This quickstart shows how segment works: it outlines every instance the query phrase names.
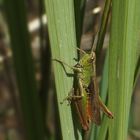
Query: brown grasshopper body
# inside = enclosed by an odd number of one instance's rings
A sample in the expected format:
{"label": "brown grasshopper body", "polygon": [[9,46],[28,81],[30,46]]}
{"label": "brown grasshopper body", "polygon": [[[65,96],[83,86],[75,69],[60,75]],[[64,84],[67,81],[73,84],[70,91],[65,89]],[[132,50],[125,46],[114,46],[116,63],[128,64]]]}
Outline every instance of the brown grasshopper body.
{"label": "brown grasshopper body", "polygon": [[101,123],[100,109],[101,110],[110,118],[114,118],[112,114],[104,104],[101,99],[99,95],[99,91],[96,78],[96,56],[94,52],[93,51],[89,54],[88,54],[82,50],[78,49],[84,53],[83,57],[80,60],[74,67],[72,67],[65,63],[59,60],[56,60],[59,62],[66,65],[72,69],[73,69],[75,77],[74,80],[74,85],[72,93],[65,98],[68,100],[68,101],[73,103],[74,102],[79,118],[81,124],[83,129],[86,130],[90,129],[89,128],[89,123],[92,122],[93,122],[98,125]]}

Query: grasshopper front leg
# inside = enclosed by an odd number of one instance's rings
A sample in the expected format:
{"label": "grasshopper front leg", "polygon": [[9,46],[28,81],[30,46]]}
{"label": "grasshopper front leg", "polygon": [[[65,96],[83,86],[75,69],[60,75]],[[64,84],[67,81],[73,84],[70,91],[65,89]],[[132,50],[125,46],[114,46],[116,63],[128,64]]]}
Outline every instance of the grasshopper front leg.
{"label": "grasshopper front leg", "polygon": [[77,85],[76,89],[73,88],[69,93],[67,97],[65,98],[64,99],[61,103],[62,103],[66,100],[68,100],[68,101],[70,105],[71,101],[75,101],[83,98],[81,97],[84,96],[84,91],[81,79],[78,77],[79,73],[83,72],[82,71],[80,67],[72,66],[71,66],[68,64],[62,61],[57,59],[53,59],[53,60],[58,62],[62,64],[67,66],[68,67],[73,70],[76,75],[76,79],[73,79],[77,81],[76,85]]}
{"label": "grasshopper front leg", "polygon": [[77,72],[81,73],[81,69],[74,66],[70,66],[70,65],[62,61],[57,59],[53,59],[53,61],[56,61],[64,65],[65,65],[71,69],[75,72]]}
{"label": "grasshopper front leg", "polygon": [[83,89],[84,91],[82,83],[80,79],[78,79],[78,85],[77,83],[78,86],[75,90],[74,88],[72,89],[71,90],[66,98],[65,97],[61,103],[62,105],[63,103],[63,102],[67,100],[69,105],[70,103],[71,105],[72,100],[73,101],[81,100],[84,95],[83,91],[84,93]]}
{"label": "grasshopper front leg", "polygon": [[82,96],[78,95],[75,95],[74,92],[74,87],[73,90],[72,88],[70,92],[69,92],[67,97],[63,99],[63,101],[59,103],[63,104],[65,100],[66,101],[67,100],[68,101],[68,105],[71,104],[72,101],[76,101],[77,100],[82,99]]}

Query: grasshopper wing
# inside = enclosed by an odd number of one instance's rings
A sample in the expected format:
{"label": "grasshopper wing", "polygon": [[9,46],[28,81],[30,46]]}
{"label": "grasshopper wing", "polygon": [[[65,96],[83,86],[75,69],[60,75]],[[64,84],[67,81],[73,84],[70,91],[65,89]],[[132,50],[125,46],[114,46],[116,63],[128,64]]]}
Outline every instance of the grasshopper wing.
{"label": "grasshopper wing", "polygon": [[75,100],[75,105],[78,115],[79,119],[83,129],[86,131],[89,130],[89,123],[87,122],[85,114],[83,110],[82,104],[82,100],[77,100],[76,102]]}
{"label": "grasshopper wing", "polygon": [[[86,96],[85,96],[80,99],[78,99],[74,100],[74,105],[76,109],[76,111],[78,115],[79,119],[83,129],[86,131],[89,130],[89,124],[87,120],[86,111]],[[79,95],[79,89],[77,88],[76,90],[75,88],[74,95]]]}
{"label": "grasshopper wing", "polygon": [[100,106],[98,98],[98,94],[97,85],[95,79],[92,78],[90,83],[88,87],[87,100],[87,109],[89,117],[89,119],[93,121],[95,124],[100,125],[101,123],[100,107]]}

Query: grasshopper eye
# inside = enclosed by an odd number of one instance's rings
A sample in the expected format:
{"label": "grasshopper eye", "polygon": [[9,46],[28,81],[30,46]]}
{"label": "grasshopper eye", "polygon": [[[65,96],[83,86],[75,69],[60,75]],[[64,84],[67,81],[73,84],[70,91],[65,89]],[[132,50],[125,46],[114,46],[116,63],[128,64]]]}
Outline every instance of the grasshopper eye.
{"label": "grasshopper eye", "polygon": [[92,62],[95,62],[96,58],[94,57],[91,58]]}
{"label": "grasshopper eye", "polygon": [[95,58],[93,57],[91,57],[92,62]]}
{"label": "grasshopper eye", "polygon": [[88,61],[90,63],[96,62],[95,61],[95,57],[91,57]]}
{"label": "grasshopper eye", "polygon": [[95,62],[96,60],[96,58],[95,53],[92,53],[92,55],[90,59],[90,61]]}

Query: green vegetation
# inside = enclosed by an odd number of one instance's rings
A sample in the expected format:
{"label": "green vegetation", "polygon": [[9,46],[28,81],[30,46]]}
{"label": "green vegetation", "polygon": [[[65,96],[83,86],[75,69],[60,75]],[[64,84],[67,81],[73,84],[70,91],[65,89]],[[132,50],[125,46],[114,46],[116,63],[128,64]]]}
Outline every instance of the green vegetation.
{"label": "green vegetation", "polygon": [[[72,88],[73,84],[73,77],[69,74],[73,74],[73,71],[66,67],[65,68],[59,63],[55,61],[52,61],[54,73],[56,89],[56,95],[60,121],[61,135],[64,140],[79,140],[86,139],[85,135],[91,140],[126,140],[128,132],[129,114],[131,102],[131,98],[136,81],[140,73],[140,41],[139,37],[140,33],[140,7],[139,9],[140,1],[138,0],[106,0],[99,30],[96,46],[97,59],[99,59],[103,46],[109,15],[111,16],[111,29],[109,45],[108,46],[101,79],[100,94],[103,100],[114,114],[114,120],[109,120],[106,116],[102,115],[102,122],[101,126],[92,125],[89,134],[83,134],[82,130],[75,127],[79,123],[74,120],[73,114],[70,105],[69,107],[65,101],[62,105],[60,103],[68,94]],[[43,113],[36,84],[34,66],[30,44],[30,39],[27,27],[27,20],[24,0],[15,0],[14,2],[10,0],[4,0],[5,9],[10,36],[13,55],[13,59],[15,68],[18,87],[20,95],[21,107],[25,124],[28,140],[45,140],[45,125]],[[78,55],[76,47],[80,47],[80,42],[82,34],[83,19],[86,1],[84,0],[44,0],[47,18],[48,28],[52,58],[53,59],[58,59],[72,66],[76,64],[75,59],[78,59]]]}

